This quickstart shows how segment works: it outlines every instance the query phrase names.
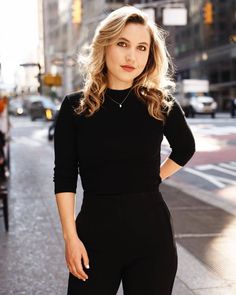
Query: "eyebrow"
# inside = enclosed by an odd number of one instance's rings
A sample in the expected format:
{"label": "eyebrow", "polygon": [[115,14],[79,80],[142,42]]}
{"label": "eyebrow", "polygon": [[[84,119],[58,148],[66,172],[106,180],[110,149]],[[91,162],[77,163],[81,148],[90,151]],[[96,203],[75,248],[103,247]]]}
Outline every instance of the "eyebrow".
{"label": "eyebrow", "polygon": [[[121,37],[117,40],[123,40],[129,43],[131,42],[127,39],[123,37]],[[141,42],[137,44],[144,44],[148,46],[150,45],[146,42]]]}

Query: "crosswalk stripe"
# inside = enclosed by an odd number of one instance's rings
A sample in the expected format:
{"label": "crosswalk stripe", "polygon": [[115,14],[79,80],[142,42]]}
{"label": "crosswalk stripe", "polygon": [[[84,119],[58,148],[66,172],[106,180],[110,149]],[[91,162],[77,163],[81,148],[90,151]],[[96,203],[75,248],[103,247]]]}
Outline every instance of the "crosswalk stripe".
{"label": "crosswalk stripe", "polygon": [[227,174],[234,176],[236,176],[236,172],[231,171],[227,169],[220,167],[219,167],[216,165],[210,164],[206,164],[208,165],[199,165],[194,168],[196,168],[201,171],[212,170],[216,170],[224,173]]}
{"label": "crosswalk stripe", "polygon": [[231,164],[232,165],[224,163],[219,163],[220,166],[228,169],[235,170],[236,170],[236,166],[234,166]]}

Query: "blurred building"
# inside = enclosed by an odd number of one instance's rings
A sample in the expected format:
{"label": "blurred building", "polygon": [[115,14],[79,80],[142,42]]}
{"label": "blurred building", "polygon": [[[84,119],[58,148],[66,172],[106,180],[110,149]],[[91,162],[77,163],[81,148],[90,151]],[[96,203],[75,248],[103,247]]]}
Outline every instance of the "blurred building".
{"label": "blurred building", "polygon": [[[59,96],[64,96],[65,93],[73,90],[72,79],[73,65],[75,64],[74,59],[74,43],[76,40],[78,33],[78,27],[74,28],[72,20],[72,8],[73,0],[43,0],[42,3],[43,34],[44,52],[44,57],[45,69],[43,81],[47,82],[44,88],[47,86],[52,90],[57,92]],[[50,84],[52,80],[51,77],[56,75],[61,78],[61,83],[57,81],[56,85]]]}
{"label": "blurred building", "polygon": [[[176,80],[192,78],[201,79],[208,79],[210,83],[210,93],[217,101],[219,106],[219,110],[224,110],[229,109],[232,97],[236,97],[236,0],[198,0],[194,1],[184,0],[177,0],[172,2],[171,6],[184,4],[188,12],[188,18],[187,25],[183,26],[164,26],[162,21],[163,13],[162,14],[165,3],[172,1],[163,1],[159,1],[126,1],[126,3],[135,4],[140,3],[139,7],[147,8],[151,7],[155,9],[155,19],[156,23],[164,27],[169,33],[167,40],[167,46],[176,66]],[[109,0],[108,2],[115,4],[122,1]]]}
{"label": "blurred building", "polygon": [[38,60],[41,66],[42,73],[43,72],[45,72],[45,66],[44,61],[45,63],[44,54],[44,38],[43,21],[43,0],[38,0],[38,32],[39,36],[38,51]]}
{"label": "blurred building", "polygon": [[[101,1],[92,0],[88,1],[84,0],[82,3],[82,19],[80,31],[79,38],[77,45],[78,53],[82,47],[87,45],[91,42],[94,35],[95,30],[99,22],[106,17],[107,14],[116,9],[126,4],[133,5],[139,3],[149,3],[154,2],[149,0],[141,0],[137,1],[131,0],[99,0]],[[74,78],[74,84],[75,88],[79,88],[82,86],[83,82],[79,73],[79,69],[75,69]]]}
{"label": "blurred building", "polygon": [[[186,78],[209,79],[211,94],[217,101],[221,110],[225,110],[227,107],[231,98],[236,96],[236,32],[236,2],[233,0],[224,1],[220,0],[198,0],[194,1],[184,0],[174,0],[175,4],[184,4],[188,11],[188,22],[186,26],[175,26],[163,27],[170,32],[170,36],[167,40],[167,45],[170,52],[173,57],[177,69],[176,78],[178,80]],[[43,17],[45,73],[59,73],[62,77],[62,86],[55,89],[63,96],[66,93],[80,88],[83,83],[79,68],[76,64],[76,60],[78,55],[86,44],[90,44],[96,28],[98,24],[109,12],[122,6],[125,4],[140,5],[144,8],[152,7],[155,11],[155,19],[158,24],[162,26],[162,9],[164,4],[170,1],[128,0],[102,0],[98,1],[92,0],[88,1],[82,0],[41,0],[43,4]]]}
{"label": "blurred building", "polygon": [[200,0],[196,1],[185,1],[188,11],[188,26],[171,28],[175,39],[175,46],[174,50],[175,62],[177,66],[177,79],[191,78],[204,79],[208,79],[210,83],[210,90],[211,94],[218,102],[220,111],[229,108],[231,98],[236,96],[236,0],[230,0],[224,1],[220,0]]}
{"label": "blurred building", "polygon": [[[106,16],[105,13],[106,9],[105,0],[96,1],[94,0],[87,1],[85,0],[81,2],[82,9],[81,20],[81,24],[78,36],[75,43],[74,42],[75,50],[76,54],[78,55],[83,49],[85,47],[89,45],[93,37],[96,28],[99,22]],[[75,89],[77,89],[81,88],[83,84],[83,82],[82,78],[80,74],[80,70],[78,66],[76,66],[75,68],[74,66],[73,85]]]}
{"label": "blurred building", "polygon": [[83,83],[77,63],[76,63],[78,55],[84,46],[89,45],[93,37],[96,28],[98,24],[109,12],[126,4],[143,3],[147,3],[152,1],[127,1],[102,0],[98,1],[94,0],[87,1],[79,0],[38,0],[42,13],[42,23],[43,41],[40,43],[43,44],[44,60],[45,69],[44,74],[54,75],[59,73],[62,78],[62,83],[61,87],[50,86],[50,88],[56,91],[60,96],[64,96],[67,93],[79,89]]}

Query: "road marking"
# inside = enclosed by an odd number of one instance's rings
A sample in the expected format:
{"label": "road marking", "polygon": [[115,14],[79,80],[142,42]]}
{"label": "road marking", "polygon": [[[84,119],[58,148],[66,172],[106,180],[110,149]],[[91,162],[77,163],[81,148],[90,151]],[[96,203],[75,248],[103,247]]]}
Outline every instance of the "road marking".
{"label": "road marking", "polygon": [[228,195],[223,195],[223,197],[216,192],[212,192],[206,189],[187,183],[181,183],[178,179],[176,180],[169,178],[165,180],[165,184],[170,186],[183,192],[189,195],[190,193],[191,197],[193,197],[200,200],[205,203],[209,204],[213,206],[224,210],[230,214],[234,216],[236,216],[236,204],[235,197]]}
{"label": "road marking", "polygon": [[187,118],[187,122],[193,125],[198,124],[204,124],[202,123],[211,124],[223,124],[221,123],[226,124],[224,123],[231,124],[235,124],[235,119],[228,117],[224,118],[218,118],[214,119],[208,118]]}
{"label": "road marking", "polygon": [[210,170],[214,170],[222,172],[226,174],[233,175],[231,176],[236,176],[236,172],[231,171],[227,169],[219,167],[215,165],[211,164],[208,164],[204,165],[200,165],[196,166],[197,169],[203,171]]}
{"label": "road marking", "polygon": [[231,165],[229,164],[223,163],[219,163],[220,166],[228,169],[235,170],[236,170],[236,164],[234,167],[232,163]]}
{"label": "road marking", "polygon": [[205,125],[192,125],[191,127],[192,131],[198,135],[229,135],[233,134],[236,135],[236,127],[234,126],[225,126],[219,127],[221,126]]}
{"label": "road marking", "polygon": [[217,187],[218,188],[223,188],[227,185],[226,184],[236,185],[236,181],[222,177],[213,175],[210,175],[209,172],[207,174],[203,172],[195,170],[191,168],[184,168],[184,172],[185,171],[192,174],[196,175],[206,180]]}
{"label": "road marking", "polygon": [[174,237],[177,238],[197,238],[214,237],[228,237],[232,238],[232,233],[227,234],[219,233],[210,233],[200,234],[202,233],[196,234],[190,233],[188,234],[175,234]]}
{"label": "road marking", "polygon": [[215,208],[203,206],[190,206],[192,207],[186,206],[179,206],[177,207],[171,206],[168,207],[172,210],[178,211],[179,209],[179,211],[184,210],[190,211],[191,210],[212,210]]}

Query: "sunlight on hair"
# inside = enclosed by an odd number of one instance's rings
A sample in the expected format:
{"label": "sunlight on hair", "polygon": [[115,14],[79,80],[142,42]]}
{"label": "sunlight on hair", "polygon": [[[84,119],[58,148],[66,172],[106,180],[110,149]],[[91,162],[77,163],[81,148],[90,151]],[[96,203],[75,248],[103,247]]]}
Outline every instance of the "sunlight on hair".
{"label": "sunlight on hair", "polygon": [[143,11],[131,6],[124,6],[110,13],[105,19],[101,21],[97,27],[91,44],[85,44],[78,56],[79,69],[82,76],[84,85],[83,89],[84,97],[76,111],[78,114],[84,112],[90,116],[99,109],[104,100],[104,94],[108,86],[105,58],[106,54],[106,48],[114,42],[122,32],[127,24],[132,23],[147,26],[150,33],[151,40],[149,56],[147,63],[142,73],[133,80],[133,88],[136,94],[147,106],[150,115],[156,119],[164,121],[165,119],[162,110],[168,113],[173,105],[173,99],[171,95],[174,92],[175,84],[172,78],[174,71],[174,67],[166,47],[165,40],[168,35],[166,31],[156,25]]}

